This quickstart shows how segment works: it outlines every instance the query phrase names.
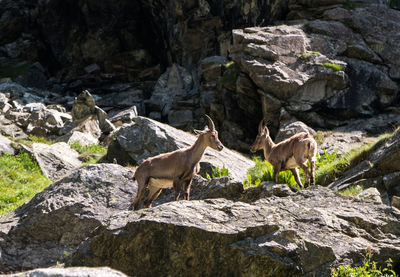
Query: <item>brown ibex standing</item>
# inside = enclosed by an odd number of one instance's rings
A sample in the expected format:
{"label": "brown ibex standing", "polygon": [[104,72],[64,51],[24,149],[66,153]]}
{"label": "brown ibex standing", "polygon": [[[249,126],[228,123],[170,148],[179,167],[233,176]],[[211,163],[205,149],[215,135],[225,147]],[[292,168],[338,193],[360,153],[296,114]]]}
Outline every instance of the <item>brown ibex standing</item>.
{"label": "brown ibex standing", "polygon": [[[250,148],[250,151],[254,153],[258,150],[263,150],[265,159],[273,166],[274,170],[273,176],[275,183],[277,183],[279,172],[285,170],[291,170],[297,183],[301,188],[303,186],[300,180],[299,173],[297,167],[301,167],[305,174],[305,186],[307,187],[311,181],[311,185],[315,185],[315,165],[317,148],[317,144],[313,137],[309,134],[304,132],[299,133],[277,144],[273,142],[269,135],[269,131],[262,120],[259,125],[258,134],[254,143]],[[309,168],[307,165],[307,160],[310,161],[311,171],[309,174]]]}
{"label": "brown ibex standing", "polygon": [[199,136],[195,143],[188,148],[175,150],[175,151],[162,154],[149,158],[142,162],[135,172],[134,178],[137,182],[138,187],[136,196],[133,203],[133,207],[136,211],[139,206],[139,202],[143,197],[147,187],[149,188],[149,193],[144,202],[145,207],[151,207],[152,202],[159,196],[163,188],[173,187],[175,194],[175,201],[179,200],[181,186],[184,185],[184,199],[189,200],[190,189],[193,176],[199,172],[200,168],[200,161],[206,148],[210,147],[219,151],[223,150],[223,146],[218,137],[218,133],[213,122],[210,117],[206,115],[209,127],[207,125],[203,131],[197,131]]}

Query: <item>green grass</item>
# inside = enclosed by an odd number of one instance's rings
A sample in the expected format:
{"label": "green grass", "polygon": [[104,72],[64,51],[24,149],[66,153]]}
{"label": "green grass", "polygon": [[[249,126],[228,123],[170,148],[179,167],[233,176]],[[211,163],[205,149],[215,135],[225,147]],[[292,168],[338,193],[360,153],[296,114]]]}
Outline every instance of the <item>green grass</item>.
{"label": "green grass", "polygon": [[15,140],[16,142],[31,146],[34,143],[41,143],[50,145],[55,143],[43,137],[39,137],[31,135],[30,134],[28,139],[17,139]]}
{"label": "green grass", "polygon": [[101,145],[94,145],[84,146],[80,145],[77,141],[71,145],[71,148],[76,150],[80,155],[83,162],[84,162],[83,166],[85,166],[89,164],[93,164],[98,162],[106,153],[107,152],[107,148]]}
{"label": "green grass", "polygon": [[8,77],[13,79],[19,76],[24,74],[28,71],[29,65],[29,64],[21,62],[22,61],[13,60],[8,62],[2,63],[0,63],[0,78],[6,78]]}
{"label": "green grass", "polygon": [[318,64],[327,68],[329,68],[335,71],[341,71],[343,70],[341,66],[337,64],[326,62],[324,63]]}
{"label": "green grass", "polygon": [[[253,160],[255,162],[255,166],[249,169],[247,175],[247,179],[243,181],[244,187],[257,186],[264,181],[273,181],[273,168],[270,163],[266,161],[262,161],[260,157],[254,157]],[[278,175],[278,183],[283,183],[288,185],[294,188],[299,189],[299,187],[294,178],[293,174],[289,171],[281,171]]]}
{"label": "green grass", "polygon": [[14,156],[7,154],[0,155],[0,214],[4,214],[15,210],[16,208],[32,198],[35,194],[41,191],[51,183],[43,174],[37,164],[27,153],[25,153]]}
{"label": "green grass", "polygon": [[317,56],[321,55],[321,53],[316,51],[310,51],[308,52],[302,53],[298,55],[298,58],[301,59],[306,59],[311,56]]}
{"label": "green grass", "polygon": [[377,262],[372,261],[372,255],[370,251],[369,251],[364,258],[363,264],[362,266],[354,267],[347,265],[344,266],[342,265],[335,269],[331,269],[331,277],[353,277],[351,276],[358,277],[394,277],[398,276],[393,269],[393,262],[390,258],[386,262],[386,267],[384,268],[378,267]]}
{"label": "green grass", "polygon": [[364,188],[362,186],[358,185],[353,185],[341,191],[338,191],[338,193],[344,196],[353,196],[353,197],[358,195]]}
{"label": "green grass", "polygon": [[217,167],[213,167],[211,177],[207,172],[206,175],[206,179],[209,180],[213,178],[216,178],[225,176],[229,176],[229,172],[228,169],[224,166],[221,168]]}

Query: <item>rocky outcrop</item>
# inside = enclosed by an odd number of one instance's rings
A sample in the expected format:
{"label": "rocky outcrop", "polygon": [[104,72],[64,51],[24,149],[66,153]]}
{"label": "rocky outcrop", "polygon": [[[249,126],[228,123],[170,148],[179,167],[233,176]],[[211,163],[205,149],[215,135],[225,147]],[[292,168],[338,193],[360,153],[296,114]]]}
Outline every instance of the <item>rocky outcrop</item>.
{"label": "rocky outcrop", "polygon": [[155,203],[156,207],[134,211],[128,211],[136,191],[136,183],[132,181],[133,170],[113,164],[96,164],[77,170],[67,177],[51,185],[14,212],[0,217],[0,271],[10,268],[17,270],[24,268],[48,267],[60,263],[83,266],[109,266],[130,275],[140,276],[156,274],[162,272],[172,275],[220,275],[233,274],[241,276],[264,276],[282,274],[297,276],[328,276],[331,268],[345,263],[356,264],[361,262],[367,249],[380,254],[373,257],[380,263],[390,257],[397,262],[396,253],[400,252],[399,231],[400,214],[397,209],[382,204],[374,198],[364,197],[354,198],[341,196],[325,188],[314,186],[303,191],[293,192],[285,185],[276,185],[272,183],[263,183],[259,187],[240,190],[238,185],[227,178],[222,178],[209,181],[196,177],[192,189],[194,199],[206,199],[200,200],[169,202],[167,193],[158,198],[163,203]]}
{"label": "rocky outcrop", "polygon": [[400,130],[398,129],[391,137],[384,140],[379,143],[371,150],[367,154],[365,158],[358,164],[343,173],[343,177],[330,184],[329,187],[335,190],[343,189],[353,185],[361,185],[366,188],[371,187],[377,187],[381,193],[389,193],[389,196],[400,196],[399,178],[398,177],[400,170],[400,166],[398,162],[400,158]]}
{"label": "rocky outcrop", "polygon": [[[147,158],[162,153],[170,152],[180,148],[191,146],[196,140],[195,136],[174,128],[168,125],[143,117],[134,118],[135,124],[122,127],[113,135],[114,138],[109,146],[106,158],[110,161],[116,160],[118,163],[126,165],[126,164],[137,165]],[[231,177],[237,181],[241,182],[246,178],[248,169],[255,165],[252,161],[237,153],[226,148],[219,152],[210,148],[207,148],[200,163],[201,167],[206,169],[211,175],[211,167],[217,167],[221,168],[225,166],[228,170]]]}
{"label": "rocky outcrop", "polygon": [[[152,275],[161,272],[174,276],[183,275],[218,275],[263,276],[289,275],[294,276],[329,276],[331,267],[343,263],[360,263],[367,248],[381,255],[373,257],[381,261],[396,255],[400,249],[400,243],[397,239],[400,213],[396,209],[377,203],[357,200],[335,194],[326,189],[317,186],[284,198],[274,197],[259,200],[250,204],[222,199],[199,201],[180,201],[141,211],[140,214],[123,212],[115,216],[110,222],[111,232],[105,232],[96,236],[83,246],[72,257],[72,265],[110,265],[130,275]],[[137,259],[137,254],[143,258]]]}

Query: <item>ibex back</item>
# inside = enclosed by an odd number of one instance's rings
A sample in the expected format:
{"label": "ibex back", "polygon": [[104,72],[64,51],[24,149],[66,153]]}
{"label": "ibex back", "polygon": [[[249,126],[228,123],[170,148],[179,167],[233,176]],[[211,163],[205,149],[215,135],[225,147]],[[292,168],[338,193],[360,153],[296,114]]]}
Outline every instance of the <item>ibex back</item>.
{"label": "ibex back", "polygon": [[134,178],[137,182],[138,187],[136,196],[133,203],[133,207],[136,211],[139,206],[139,202],[143,197],[147,187],[149,188],[149,193],[144,202],[144,207],[151,207],[152,202],[156,199],[164,188],[173,186],[175,194],[176,202],[179,198],[182,185],[184,185],[184,199],[189,200],[190,190],[193,176],[199,172],[200,168],[200,161],[206,148],[210,147],[219,151],[223,150],[223,146],[218,137],[218,133],[215,129],[215,126],[211,118],[206,115],[207,120],[210,127],[206,126],[203,131],[197,131],[199,136],[195,143],[188,148],[175,150],[175,151],[162,154],[147,159],[135,170]]}
{"label": "ibex back", "polygon": [[[255,141],[249,150],[254,153],[258,150],[263,150],[265,159],[270,162],[274,169],[273,177],[276,184],[278,181],[278,175],[280,171],[287,170],[291,170],[297,183],[302,188],[303,186],[300,180],[299,173],[297,167],[301,167],[303,169],[305,176],[305,186],[308,186],[310,182],[313,186],[315,183],[315,165],[317,148],[317,144],[313,137],[309,134],[304,132],[299,133],[277,144],[274,143],[270,137],[268,128],[265,126],[263,121],[261,121],[258,130],[258,134]],[[307,160],[310,160],[311,170],[307,165]]]}

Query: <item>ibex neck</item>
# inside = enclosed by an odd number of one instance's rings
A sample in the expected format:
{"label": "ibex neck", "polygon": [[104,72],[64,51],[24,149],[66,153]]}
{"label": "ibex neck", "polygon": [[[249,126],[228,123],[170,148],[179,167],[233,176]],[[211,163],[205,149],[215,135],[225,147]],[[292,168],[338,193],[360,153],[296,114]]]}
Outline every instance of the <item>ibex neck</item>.
{"label": "ibex neck", "polygon": [[266,159],[268,158],[272,150],[272,149],[275,145],[275,144],[270,137],[271,136],[267,136],[265,145],[264,146],[264,155]]}
{"label": "ibex neck", "polygon": [[196,164],[200,161],[207,146],[204,142],[204,137],[201,135],[200,135],[194,144],[190,147],[189,151],[191,152],[190,159],[192,164]]}

